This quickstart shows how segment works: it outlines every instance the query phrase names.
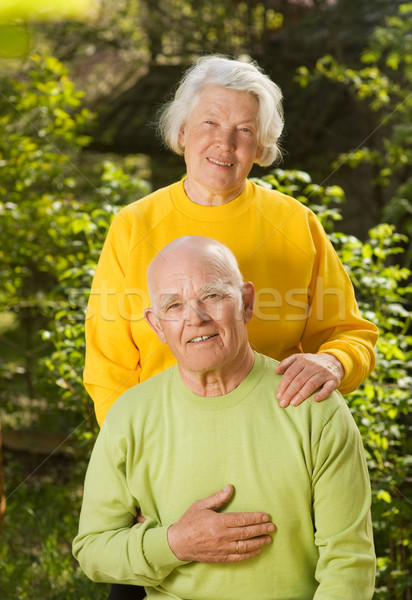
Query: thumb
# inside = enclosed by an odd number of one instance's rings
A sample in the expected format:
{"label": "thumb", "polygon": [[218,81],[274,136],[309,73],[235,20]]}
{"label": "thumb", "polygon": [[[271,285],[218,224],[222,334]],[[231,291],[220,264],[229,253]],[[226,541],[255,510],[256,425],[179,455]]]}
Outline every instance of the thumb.
{"label": "thumb", "polygon": [[207,509],[214,510],[218,509],[230,499],[233,493],[234,489],[232,485],[227,485],[224,489],[214,493],[206,498],[199,501],[202,506]]}

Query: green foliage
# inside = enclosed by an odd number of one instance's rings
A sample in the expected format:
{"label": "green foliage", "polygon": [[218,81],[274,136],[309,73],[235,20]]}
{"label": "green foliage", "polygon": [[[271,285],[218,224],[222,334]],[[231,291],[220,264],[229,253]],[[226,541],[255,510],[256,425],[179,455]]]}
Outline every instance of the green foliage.
{"label": "green foliage", "polygon": [[91,116],[81,105],[81,94],[75,91],[65,69],[55,59],[36,56],[32,59],[26,79],[18,81],[4,78],[2,102],[0,106],[0,165],[2,174],[0,186],[0,210],[3,242],[0,254],[2,269],[0,273],[0,311],[14,316],[19,328],[17,337],[3,333],[2,340],[13,358],[1,366],[1,374],[6,380],[18,371],[25,378],[27,393],[34,396],[36,378],[42,379],[33,361],[47,349],[40,337],[39,330],[47,321],[57,299],[53,291],[60,273],[76,255],[79,263],[83,260],[75,241],[66,236],[72,231],[71,212],[79,210],[80,205],[75,198],[75,183],[70,157],[79,152],[88,140],[78,133]]}
{"label": "green foliage", "polygon": [[[198,55],[202,53],[217,52],[233,54],[246,51],[248,47],[262,41],[265,32],[278,29],[282,23],[282,16],[272,8],[268,8],[266,2],[256,0],[252,2],[233,0],[117,0],[113,2],[107,0],[102,3],[99,17],[87,30],[76,28],[66,22],[61,22],[60,29],[65,35],[60,35],[57,39],[63,38],[63,49],[72,45],[76,38],[80,46],[85,45],[85,38],[99,50],[106,49],[111,45],[120,48],[130,56],[154,62],[169,62],[185,56]],[[62,52],[56,43],[54,50]]]}
{"label": "green foliage", "polygon": [[[335,168],[343,164],[353,167],[367,163],[374,166],[375,176],[372,186],[375,190],[377,202],[381,204],[379,190],[383,193],[382,219],[394,224],[411,238],[412,232],[412,96],[410,92],[412,86],[412,45],[410,32],[412,27],[412,3],[400,4],[397,15],[388,16],[384,25],[375,29],[359,59],[364,65],[360,68],[351,68],[338,62],[334,57],[327,55],[319,59],[313,72],[303,66],[298,71],[297,79],[303,88],[321,78],[326,78],[346,87],[357,101],[367,105],[369,118],[373,116],[371,133],[359,147],[339,156],[333,166]],[[404,263],[409,267],[412,262],[412,248],[408,249]]]}
{"label": "green foliage", "polygon": [[31,600],[35,598],[54,600],[102,600],[108,597],[108,586],[88,581],[71,554],[71,541],[77,532],[78,518],[81,502],[84,472],[83,463],[65,456],[48,460],[47,466],[39,469],[36,477],[29,477],[26,481],[27,471],[34,467],[34,463],[22,454],[16,459],[7,452],[5,458],[7,466],[7,484],[8,502],[5,526],[0,535],[0,590],[2,600]]}
{"label": "green foliage", "polygon": [[395,233],[393,225],[381,224],[370,231],[369,240],[363,244],[354,238],[336,234],[337,244],[357,290],[360,305],[365,315],[379,325],[380,335],[376,349],[376,368],[366,382],[348,398],[360,430],[367,455],[372,484],[374,532],[378,558],[378,570],[376,599],[386,599],[401,600],[412,586],[410,547],[410,525],[412,518],[412,507],[408,498],[411,492],[411,444],[409,415],[411,410],[412,368],[412,335],[409,335],[412,315],[409,307],[412,289],[408,284],[412,272],[395,264],[393,259],[404,251],[405,236]]}
{"label": "green foliage", "polygon": [[[81,133],[92,117],[82,106],[82,94],[75,89],[64,67],[55,58],[34,56],[22,81],[5,79],[2,87],[7,90],[0,108],[0,164],[2,175],[0,185],[0,213],[2,221],[2,236],[0,284],[0,313],[13,317],[10,328],[2,331],[2,344],[10,350],[0,365],[0,375],[10,384],[18,376],[25,381],[25,392],[30,398],[48,397],[48,409],[53,401],[56,408],[52,423],[42,423],[46,427],[65,428],[76,425],[88,400],[81,382],[81,372],[84,361],[84,342],[83,327],[86,299],[97,260],[117,205],[139,197],[148,191],[148,184],[135,177],[128,177],[119,167],[108,161],[94,167],[98,177],[96,184],[90,180],[88,173],[76,166],[83,163],[81,153],[89,140]],[[3,393],[9,414],[15,409],[12,401]],[[63,400],[65,404],[63,414],[58,409]],[[63,392],[56,395],[56,383]],[[36,423],[41,421],[39,414]]]}

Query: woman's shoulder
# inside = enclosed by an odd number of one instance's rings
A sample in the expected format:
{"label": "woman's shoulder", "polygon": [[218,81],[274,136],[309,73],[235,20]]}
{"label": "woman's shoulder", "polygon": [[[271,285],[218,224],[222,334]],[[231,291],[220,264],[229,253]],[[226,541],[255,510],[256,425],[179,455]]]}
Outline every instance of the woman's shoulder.
{"label": "woman's shoulder", "polygon": [[123,207],[116,215],[113,220],[111,227],[112,235],[117,235],[121,232],[125,236],[143,234],[147,234],[147,227],[151,230],[173,209],[172,194],[174,188],[180,186],[179,182],[157,190]]}
{"label": "woman's shoulder", "polygon": [[123,215],[135,215],[140,216],[140,215],[151,211],[161,205],[171,202],[171,195],[174,188],[179,186],[182,182],[177,182],[168,186],[160,188],[122,208],[119,213]]}
{"label": "woman's shoulder", "polygon": [[265,186],[264,182],[260,183],[255,180],[251,180],[250,182],[253,187],[255,199],[259,202],[267,205],[276,207],[277,210],[281,209],[289,211],[295,211],[299,209],[306,213],[311,213],[312,211],[298,200],[274,189]]}
{"label": "woman's shoulder", "polygon": [[320,222],[313,211],[299,200],[278,191],[272,188],[268,188],[253,181],[249,181],[253,187],[253,193],[255,206],[265,215],[269,216],[273,215],[277,222],[282,221],[284,226],[293,229],[298,225],[300,231],[303,227],[313,234],[316,230],[317,235],[324,233]]}

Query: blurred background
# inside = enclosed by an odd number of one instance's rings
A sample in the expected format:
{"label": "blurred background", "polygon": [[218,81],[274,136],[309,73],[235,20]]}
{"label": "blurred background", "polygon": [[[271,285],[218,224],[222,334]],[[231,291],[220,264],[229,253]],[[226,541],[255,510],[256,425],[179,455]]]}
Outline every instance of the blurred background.
{"label": "blurred background", "polygon": [[373,517],[378,565],[376,600],[411,600],[412,594],[410,543],[412,517],[410,415],[412,384],[411,288],[412,182],[412,3],[391,0],[68,0],[62,5],[52,0],[22,0],[0,6],[0,498],[0,596],[2,600],[107,598],[108,586],[89,583],[71,556],[71,541],[76,531],[85,468],[97,431],[92,405],[80,380],[84,361],[84,322],[90,282],[111,220],[119,208],[184,175],[184,161],[165,150],[155,132],[156,111],[171,95],[184,70],[200,55],[214,52],[257,62],[283,90],[286,127],[282,138],[283,162],[270,168],[254,168],[251,175],[260,184],[275,187],[309,205],[321,220],[352,279],[362,313],[380,327],[376,369],[367,382],[347,399],[363,438],[373,487]]}

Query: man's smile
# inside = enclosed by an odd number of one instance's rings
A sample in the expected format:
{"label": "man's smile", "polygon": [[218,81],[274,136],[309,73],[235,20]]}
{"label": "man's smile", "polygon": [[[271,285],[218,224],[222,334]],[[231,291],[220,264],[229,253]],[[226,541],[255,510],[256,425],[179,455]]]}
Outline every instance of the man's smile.
{"label": "man's smile", "polygon": [[197,343],[208,340],[218,335],[219,334],[212,334],[208,335],[200,336],[194,338],[188,341],[190,342],[187,343]]}

